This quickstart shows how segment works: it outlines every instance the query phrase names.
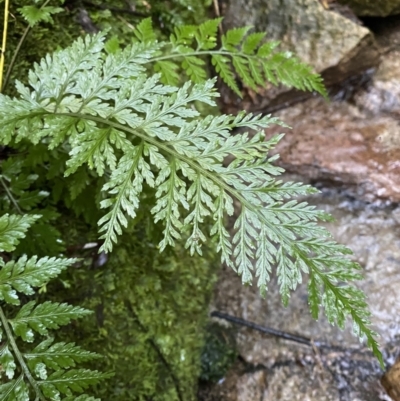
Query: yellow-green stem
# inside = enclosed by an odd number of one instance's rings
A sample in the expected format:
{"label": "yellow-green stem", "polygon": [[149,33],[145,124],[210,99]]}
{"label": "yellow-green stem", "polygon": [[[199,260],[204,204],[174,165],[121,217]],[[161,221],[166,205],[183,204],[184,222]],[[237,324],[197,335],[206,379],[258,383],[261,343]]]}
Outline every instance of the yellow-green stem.
{"label": "yellow-green stem", "polygon": [[4,21],[3,34],[1,50],[0,61],[0,93],[2,89],[4,67],[5,55],[7,36],[8,21],[9,7],[9,0],[5,0],[4,15]]}

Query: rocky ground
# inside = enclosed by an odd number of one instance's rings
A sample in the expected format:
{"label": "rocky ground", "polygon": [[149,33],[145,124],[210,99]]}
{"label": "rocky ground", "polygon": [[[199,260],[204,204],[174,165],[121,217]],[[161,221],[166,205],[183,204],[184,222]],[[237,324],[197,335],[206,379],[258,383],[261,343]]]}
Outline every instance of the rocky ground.
{"label": "rocky ground", "polygon": [[[267,133],[287,132],[276,150],[280,155],[280,163],[287,171],[286,178],[312,183],[321,189],[321,193],[307,200],[330,213],[337,219],[328,225],[335,238],[354,250],[354,258],[363,266],[365,279],[359,286],[367,293],[375,330],[379,333],[387,369],[393,365],[400,354],[400,68],[400,17],[358,19],[353,11],[360,15],[377,15],[371,2],[360,12],[361,0],[347,1],[345,5],[330,1],[306,0],[284,0],[280,1],[252,0],[243,5],[241,1],[229,1],[224,8],[227,26],[251,24],[270,33],[273,39],[282,39],[285,46],[316,67],[325,76],[331,95],[330,101],[281,88],[268,88],[260,95],[247,90],[241,102],[225,92],[225,107],[229,112],[243,107],[250,111],[271,111],[292,127],[290,131],[273,127]],[[239,279],[232,271],[225,269],[221,273],[212,308],[252,322],[323,341],[339,348],[323,349],[303,345],[269,336],[244,327],[229,325],[235,334],[240,357],[234,366],[217,385],[201,387],[200,400],[243,401],[355,401],[400,400],[400,364],[394,366],[381,383],[384,372],[369,352],[352,335],[350,326],[343,332],[333,327],[323,318],[316,322],[309,316],[306,285],[302,285],[293,295],[287,309],[281,305],[276,284],[271,283],[266,300],[261,299],[255,287],[243,287]],[[400,9],[400,2],[394,1],[383,10],[385,16]]]}

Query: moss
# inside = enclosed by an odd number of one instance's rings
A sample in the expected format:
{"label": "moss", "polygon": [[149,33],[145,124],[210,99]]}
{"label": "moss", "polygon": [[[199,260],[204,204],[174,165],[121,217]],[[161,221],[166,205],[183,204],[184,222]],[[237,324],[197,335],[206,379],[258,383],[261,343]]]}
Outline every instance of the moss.
{"label": "moss", "polygon": [[216,382],[223,378],[228,370],[232,367],[238,355],[236,347],[235,338],[231,330],[215,323],[210,323],[207,327],[203,349],[201,355],[201,369],[200,380],[207,382]]}
{"label": "moss", "polygon": [[[116,375],[103,386],[96,388],[96,395],[106,400],[115,400],[194,401],[201,369],[201,355],[203,347],[209,299],[215,282],[218,265],[212,253],[206,252],[204,257],[190,257],[184,248],[170,249],[161,255],[148,238],[142,236],[143,231],[136,227],[133,234],[121,237],[121,243],[102,267],[95,267],[98,261],[69,273],[68,277],[63,278],[74,290],[75,302],[94,310],[93,316],[81,322],[76,322],[73,331],[67,329],[61,332],[61,339],[78,342],[81,346],[106,356],[91,366],[102,371],[114,371]],[[74,302],[67,289],[53,287],[49,291],[55,296]]]}

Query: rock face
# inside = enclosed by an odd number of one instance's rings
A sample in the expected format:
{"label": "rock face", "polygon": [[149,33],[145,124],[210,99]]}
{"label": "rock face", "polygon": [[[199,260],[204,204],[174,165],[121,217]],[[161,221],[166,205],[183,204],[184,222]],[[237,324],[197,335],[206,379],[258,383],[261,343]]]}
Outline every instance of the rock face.
{"label": "rock face", "polygon": [[386,55],[383,59],[368,89],[364,90],[357,94],[355,98],[356,104],[359,108],[366,111],[371,115],[375,116],[382,113],[389,114],[398,118],[400,117],[400,50],[394,50]]}
{"label": "rock face", "polygon": [[[280,156],[279,164],[290,172],[297,172],[301,174],[312,182],[334,182],[341,187],[345,186],[352,195],[372,201],[380,199],[400,202],[400,125],[396,118],[379,115],[373,116],[346,102],[329,103],[320,99],[312,99],[277,113],[280,118],[294,129],[287,131],[285,137],[275,150]],[[378,100],[376,95],[373,99],[371,107],[383,102],[385,105],[385,97]],[[286,131],[281,128],[270,128],[268,134]]]}
{"label": "rock face", "polygon": [[[361,25],[355,17],[351,19],[344,15],[337,12],[337,6],[333,9],[325,8],[319,0],[251,0],[244,2],[240,0],[228,0],[225,5],[224,16],[224,29],[247,25],[254,26],[255,30],[267,33],[267,40],[281,40],[280,50],[290,50],[304,62],[312,65],[316,71],[322,73],[326,86],[335,84],[378,64],[379,54],[373,36],[369,30]],[[262,110],[276,103],[284,103],[298,97],[310,97],[310,93],[298,92],[285,88],[275,88],[268,86],[258,94],[244,90],[244,101],[234,98],[231,91],[222,92],[226,112],[231,112],[238,108],[249,110],[256,105],[258,110]]]}
{"label": "rock face", "polygon": [[[346,245],[354,251],[354,258],[363,268],[364,280],[357,284],[367,294],[375,330],[379,333],[385,362],[391,367],[400,353],[400,156],[400,22],[391,17],[391,23],[382,23],[377,40],[383,60],[376,69],[372,69],[354,86],[350,80],[339,88],[330,102],[316,98],[305,98],[300,102],[282,104],[286,108],[273,113],[294,129],[270,128],[266,135],[287,132],[275,151],[280,154],[280,163],[290,173],[285,178],[319,185],[323,193],[306,200],[332,214],[337,222],[326,225],[337,241]],[[344,347],[347,350],[319,350],[265,335],[244,327],[235,329],[241,361],[214,390],[208,401],[245,401],[249,400],[272,401],[389,401],[388,394],[398,398],[398,362],[381,380],[383,373],[377,362],[351,334],[351,326],[342,331],[330,325],[322,315],[317,323],[308,312],[306,284],[300,285],[286,309],[281,306],[276,278],[272,280],[266,300],[261,299],[255,287],[244,287],[235,273],[227,269],[222,272],[215,293],[213,308],[255,323]],[[250,0],[246,2],[231,0],[227,10],[229,24],[252,24],[269,32],[271,38],[283,39],[285,45],[307,61],[315,65],[334,81],[341,74],[356,70],[357,64],[363,68],[368,64],[359,56],[354,56],[363,46],[363,38],[370,37],[368,32],[357,40],[353,37],[346,45],[347,26],[351,33],[355,23],[325,8],[315,0]],[[271,103],[278,92],[269,91],[244,103],[249,111],[260,111]],[[340,29],[332,26],[334,19],[344,22]],[[320,39],[328,49],[325,57],[323,46],[318,45]],[[327,7],[333,3],[329,0],[321,0]],[[307,44],[302,29],[310,35]],[[319,38],[316,33],[318,28],[323,32]],[[328,40],[342,41],[339,45]],[[369,3],[381,4],[383,0]]]}
{"label": "rock face", "polygon": [[391,15],[400,14],[400,0],[342,0],[337,0],[342,4],[349,6],[355,13],[356,15],[363,16],[368,16],[385,17]]}
{"label": "rock face", "polygon": [[[306,284],[301,285],[292,297],[288,308],[282,307],[275,280],[271,284],[265,300],[260,297],[256,287],[242,287],[241,280],[230,269],[223,271],[215,293],[214,308],[256,323],[345,347],[347,351],[320,351],[315,353],[310,347],[268,336],[247,328],[237,328],[236,336],[240,354],[249,366],[240,367],[227,378],[216,390],[221,396],[210,399],[225,401],[245,401],[249,400],[276,401],[371,401],[388,400],[380,383],[382,372],[377,361],[352,337],[350,324],[343,332],[332,326],[321,316],[318,322],[313,320],[308,311]],[[400,350],[400,294],[398,290],[400,286],[400,208],[380,208],[349,200],[333,191],[328,191],[308,200],[334,215],[336,221],[328,226],[334,237],[355,251],[354,257],[363,267],[364,280],[358,284],[368,295],[368,300],[373,316],[374,327],[381,336],[380,340],[386,362],[391,366]],[[250,390],[254,398],[248,396]],[[224,386],[230,386],[229,392]]]}
{"label": "rock face", "polygon": [[[287,131],[286,136],[275,150],[281,155],[280,164],[290,172],[298,172],[312,182],[330,181],[345,187],[354,196],[372,201],[379,200],[400,201],[400,52],[396,49],[387,54],[376,71],[370,83],[347,101],[326,102],[321,99],[312,99],[276,113],[283,120],[294,129]],[[284,131],[280,128],[270,128],[269,134]]]}
{"label": "rock face", "polygon": [[[365,67],[359,64],[370,63],[377,55],[372,45],[372,36],[368,29],[337,13],[327,9],[317,0],[251,0],[244,2],[240,0],[229,0],[224,15],[224,22],[226,29],[246,25],[252,25],[258,31],[267,32],[267,40],[281,40],[283,48],[292,51],[303,61],[312,65],[319,72],[330,69],[329,76],[331,80],[345,78],[345,74],[351,74]],[[332,68],[340,66],[337,72],[341,77],[336,77]],[[371,53],[368,57],[366,53]]]}

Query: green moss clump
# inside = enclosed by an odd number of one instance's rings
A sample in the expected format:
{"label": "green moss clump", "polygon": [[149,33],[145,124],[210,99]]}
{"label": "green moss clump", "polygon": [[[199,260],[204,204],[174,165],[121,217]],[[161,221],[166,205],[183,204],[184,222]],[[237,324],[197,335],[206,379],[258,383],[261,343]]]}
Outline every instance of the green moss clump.
{"label": "green moss clump", "polygon": [[97,388],[97,395],[105,400],[132,401],[146,400],[161,401],[191,401],[195,399],[201,368],[201,354],[203,347],[209,300],[216,277],[217,263],[211,254],[201,257],[190,257],[185,249],[171,249],[161,254],[147,238],[136,235],[130,237],[126,235],[104,266],[91,268],[88,275],[76,270],[67,280],[74,288],[80,288],[79,303],[95,311],[92,317],[83,322],[77,322],[74,331],[64,331],[61,335],[63,340],[74,340],[84,347],[106,356],[96,362],[93,367],[103,371],[113,370],[116,375],[101,387]]}
{"label": "green moss clump", "polygon": [[216,323],[209,323],[207,327],[205,336],[203,349],[201,355],[201,369],[200,380],[206,382],[216,382],[223,378],[236,359],[238,355],[236,347],[235,338],[232,331]]}

